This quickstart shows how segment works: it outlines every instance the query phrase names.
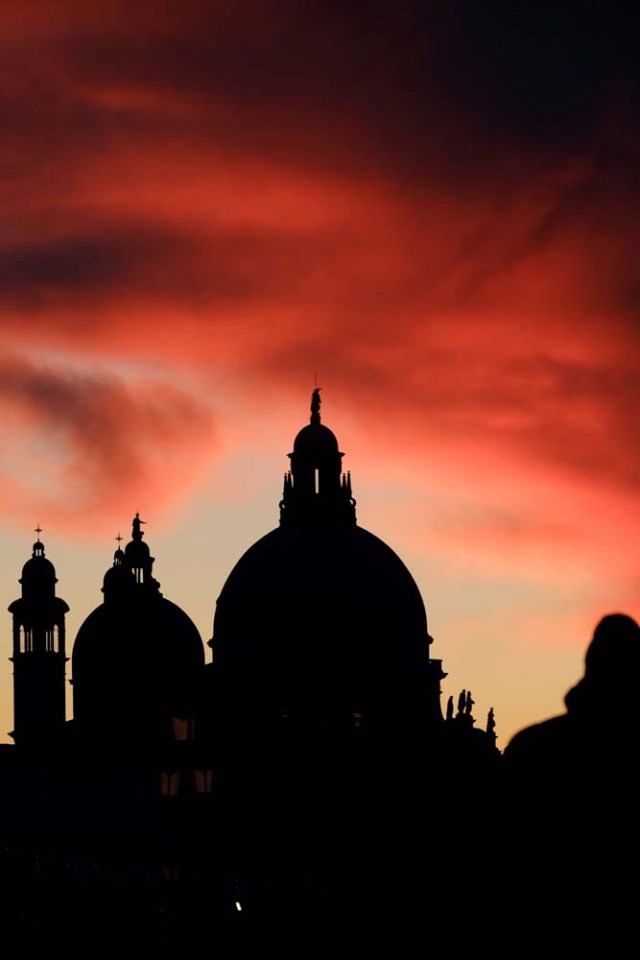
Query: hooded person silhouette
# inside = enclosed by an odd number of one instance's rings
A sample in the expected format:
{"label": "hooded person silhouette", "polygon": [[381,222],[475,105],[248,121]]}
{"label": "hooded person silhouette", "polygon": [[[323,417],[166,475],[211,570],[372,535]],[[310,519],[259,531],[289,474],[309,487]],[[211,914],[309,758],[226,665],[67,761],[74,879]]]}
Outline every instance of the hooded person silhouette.
{"label": "hooded person silhouette", "polygon": [[625,919],[637,912],[629,901],[629,871],[635,871],[639,850],[637,787],[640,732],[640,712],[637,693],[640,682],[640,625],[628,615],[616,613],[601,618],[586,652],[584,676],[565,695],[566,713],[529,726],[514,735],[503,752],[503,771],[506,781],[505,817],[508,825],[504,867],[511,886],[506,897],[522,922],[531,929],[544,917],[540,929],[548,932],[550,925],[565,933],[567,942],[587,944],[596,933],[609,943],[614,931],[625,931]]}
{"label": "hooded person silhouette", "polygon": [[640,712],[636,693],[640,684],[640,625],[628,615],[615,613],[603,617],[599,622],[586,652],[584,677],[565,695],[566,713],[527,727],[514,735],[504,751],[505,768],[511,775],[526,778],[529,788],[580,791],[587,789],[600,793],[614,789],[617,781],[624,782],[631,773],[635,782],[635,764],[640,727]]}

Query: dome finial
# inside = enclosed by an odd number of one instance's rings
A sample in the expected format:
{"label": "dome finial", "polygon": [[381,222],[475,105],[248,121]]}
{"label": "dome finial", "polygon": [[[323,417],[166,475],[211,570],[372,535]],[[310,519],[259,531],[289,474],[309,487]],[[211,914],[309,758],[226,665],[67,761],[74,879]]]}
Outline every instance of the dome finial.
{"label": "dome finial", "polygon": [[312,393],[310,410],[311,410],[310,424],[320,424],[320,407],[321,405],[320,388],[316,386]]}

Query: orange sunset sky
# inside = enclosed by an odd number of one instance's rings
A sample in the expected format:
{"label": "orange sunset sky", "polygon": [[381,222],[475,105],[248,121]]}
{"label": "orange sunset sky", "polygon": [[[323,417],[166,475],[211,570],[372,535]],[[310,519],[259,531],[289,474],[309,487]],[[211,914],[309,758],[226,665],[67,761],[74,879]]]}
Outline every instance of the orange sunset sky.
{"label": "orange sunset sky", "polygon": [[[2,142],[0,265],[0,452],[0,597],[4,610],[19,594],[18,579],[39,525],[59,578],[58,592],[69,604],[69,650],[81,621],[97,604],[119,531],[128,538],[132,514],[139,509],[164,595],[186,609],[207,641],[223,580],[244,550],[277,523],[282,477],[295,432],[306,423],[315,374],[323,391],[322,419],[337,435],[353,480],[359,523],[392,545],[413,573],[425,600],[435,656],[444,659],[443,698],[470,688],[479,726],[494,707],[500,749],[520,726],[561,710],[564,692],[581,675],[584,650],[597,619],[614,610],[640,617],[638,562],[640,274],[638,13],[621,4],[470,2],[114,2],[4,0],[0,14]],[[0,741],[12,730],[11,621],[5,612],[0,664]]]}

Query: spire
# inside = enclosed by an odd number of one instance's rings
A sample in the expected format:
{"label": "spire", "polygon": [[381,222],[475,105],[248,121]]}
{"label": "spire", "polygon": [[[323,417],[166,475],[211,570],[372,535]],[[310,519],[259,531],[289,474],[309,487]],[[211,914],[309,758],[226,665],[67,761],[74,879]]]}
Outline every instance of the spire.
{"label": "spire", "polygon": [[321,399],[320,394],[321,387],[315,387],[312,393],[310,411],[311,409],[310,423],[319,425],[321,421],[320,414]]}

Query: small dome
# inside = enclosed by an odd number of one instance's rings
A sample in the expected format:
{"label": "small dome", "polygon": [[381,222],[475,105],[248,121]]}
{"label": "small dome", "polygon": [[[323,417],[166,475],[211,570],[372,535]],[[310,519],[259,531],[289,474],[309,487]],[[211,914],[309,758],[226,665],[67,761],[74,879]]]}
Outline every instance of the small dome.
{"label": "small dome", "polygon": [[20,582],[23,586],[23,591],[40,590],[47,587],[47,593],[54,588],[57,581],[55,567],[45,556],[43,543],[38,540],[33,545],[32,557],[24,564]]}
{"label": "small dome", "polygon": [[43,556],[34,556],[25,563],[22,569],[22,581],[26,579],[31,581],[36,580],[39,582],[47,581],[56,582],[56,574],[54,565],[47,559]]}
{"label": "small dome", "polygon": [[103,591],[105,598],[110,600],[113,596],[118,595],[134,586],[135,580],[131,570],[127,567],[121,564],[116,564],[106,571],[103,582]]}
{"label": "small dome", "polygon": [[150,558],[150,550],[147,544],[141,540],[136,541],[132,540],[126,545],[124,553],[127,559],[132,560],[144,560]]}
{"label": "small dome", "polygon": [[[204,660],[204,647],[196,626],[182,609],[157,593],[140,597],[134,590],[122,598],[123,602],[104,603],[91,612],[79,629],[72,652],[74,715],[76,720],[119,725],[128,720],[135,724],[155,723],[163,718],[192,709]],[[119,574],[115,566],[106,576]]]}
{"label": "small dome", "polygon": [[310,423],[299,431],[295,439],[293,453],[296,454],[325,456],[339,454],[339,448],[337,439],[333,432],[321,423]]}

